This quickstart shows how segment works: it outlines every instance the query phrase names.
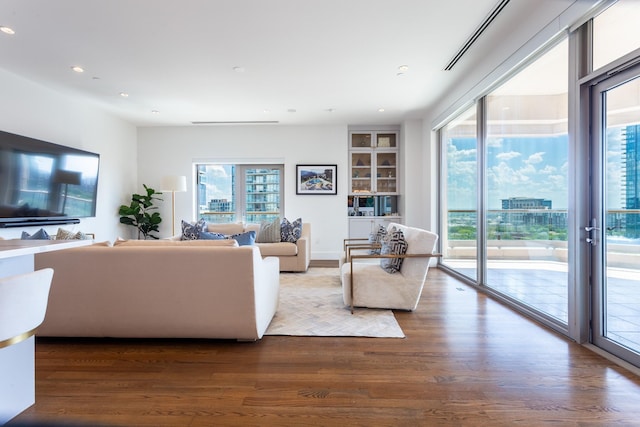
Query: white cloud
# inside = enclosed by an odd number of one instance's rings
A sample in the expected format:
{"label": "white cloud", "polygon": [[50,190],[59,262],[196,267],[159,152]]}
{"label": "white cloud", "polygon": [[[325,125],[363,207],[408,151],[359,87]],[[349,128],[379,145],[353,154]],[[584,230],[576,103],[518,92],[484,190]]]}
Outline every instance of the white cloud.
{"label": "white cloud", "polygon": [[507,161],[518,157],[521,156],[521,153],[513,151],[510,152],[500,153],[496,155],[496,159],[497,157],[500,161],[501,160]]}
{"label": "white cloud", "polygon": [[553,166],[549,165],[546,165],[545,167],[539,170],[539,173],[543,175],[549,175],[553,174],[557,172],[557,168]]}
{"label": "white cloud", "polygon": [[544,160],[543,157],[545,153],[546,152],[538,152],[529,156],[529,157],[525,162],[529,164],[536,164],[540,163]]}

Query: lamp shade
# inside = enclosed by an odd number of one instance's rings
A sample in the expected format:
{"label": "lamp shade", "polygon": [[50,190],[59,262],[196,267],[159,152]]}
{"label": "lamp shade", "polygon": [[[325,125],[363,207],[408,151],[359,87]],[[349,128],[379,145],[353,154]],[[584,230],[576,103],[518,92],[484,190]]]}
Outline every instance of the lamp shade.
{"label": "lamp shade", "polygon": [[183,192],[187,191],[187,185],[186,176],[169,175],[162,178],[162,191],[169,192]]}
{"label": "lamp shade", "polygon": [[55,183],[75,185],[81,185],[81,172],[66,170],[61,170],[59,169],[54,172],[53,176],[53,180]]}

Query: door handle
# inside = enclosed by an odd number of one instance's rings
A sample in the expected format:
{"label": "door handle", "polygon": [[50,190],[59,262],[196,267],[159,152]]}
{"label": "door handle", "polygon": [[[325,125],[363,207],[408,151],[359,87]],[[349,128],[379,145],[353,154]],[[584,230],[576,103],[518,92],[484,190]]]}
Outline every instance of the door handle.
{"label": "door handle", "polygon": [[595,233],[601,229],[596,226],[597,225],[596,218],[592,218],[591,223],[591,225],[587,226],[584,227],[584,230],[589,233],[589,235],[585,240],[585,241],[593,246],[594,246],[598,243],[596,241],[596,237]]}

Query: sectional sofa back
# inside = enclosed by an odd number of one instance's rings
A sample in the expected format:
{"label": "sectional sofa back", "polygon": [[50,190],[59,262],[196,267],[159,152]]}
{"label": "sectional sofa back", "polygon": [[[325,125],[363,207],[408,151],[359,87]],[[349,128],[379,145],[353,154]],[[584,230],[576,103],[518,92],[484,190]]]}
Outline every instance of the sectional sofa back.
{"label": "sectional sofa back", "polygon": [[53,267],[55,271],[45,320],[37,333],[42,336],[167,338],[172,337],[258,339],[268,324],[264,325],[264,314],[256,313],[264,308],[256,295],[255,289],[267,280],[270,294],[262,297],[269,300],[267,311],[275,312],[274,299],[277,306],[278,260],[274,258],[262,259],[258,247],[227,247],[194,243],[187,245],[155,242],[158,245],[149,244],[105,246],[97,245],[60,251],[37,254],[35,258],[35,268]]}

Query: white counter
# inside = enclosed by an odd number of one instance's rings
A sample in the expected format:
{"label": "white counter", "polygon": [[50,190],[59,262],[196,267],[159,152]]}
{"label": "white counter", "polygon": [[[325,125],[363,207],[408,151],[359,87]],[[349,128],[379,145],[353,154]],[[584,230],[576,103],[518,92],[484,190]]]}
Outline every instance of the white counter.
{"label": "white counter", "polygon": [[[17,415],[35,403],[35,340],[33,336],[23,341],[0,349],[0,425],[4,424]],[[93,240],[61,240],[57,241],[41,240],[0,240],[0,278],[34,271],[34,254],[42,252],[58,250],[93,244]]]}

